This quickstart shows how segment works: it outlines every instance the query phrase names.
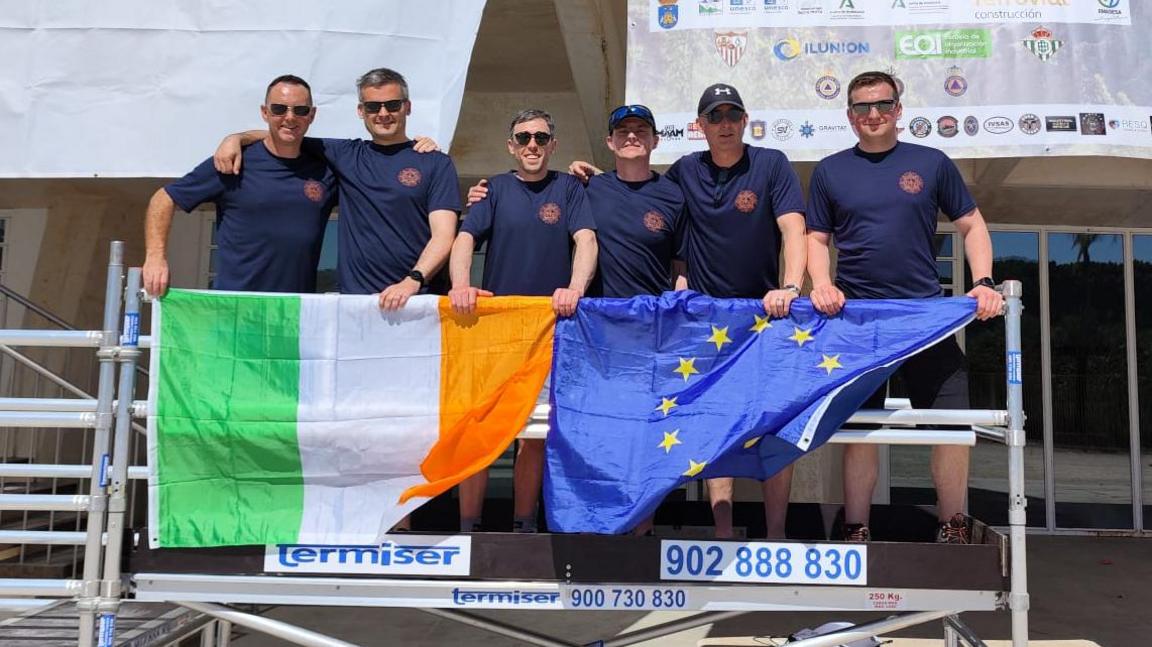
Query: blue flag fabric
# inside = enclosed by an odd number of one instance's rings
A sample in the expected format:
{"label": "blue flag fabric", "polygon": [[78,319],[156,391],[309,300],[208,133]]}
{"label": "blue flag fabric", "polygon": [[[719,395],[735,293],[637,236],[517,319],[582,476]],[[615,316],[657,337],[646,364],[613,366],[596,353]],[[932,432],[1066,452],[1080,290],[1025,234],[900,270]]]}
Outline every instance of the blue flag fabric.
{"label": "blue flag fabric", "polygon": [[840,314],[830,318],[816,312],[807,298],[794,300],[788,318],[768,319],[758,299],[715,299],[687,291],[626,299],[582,299],[575,317],[560,319],[556,326],[550,422],[544,490],[549,530],[560,532],[625,533],[655,511],[665,495],[688,480],[726,476],[765,479],[808,452],[822,445],[896,369],[903,359],[955,333],[975,316],[975,300],[967,297],[914,300],[850,300]]}

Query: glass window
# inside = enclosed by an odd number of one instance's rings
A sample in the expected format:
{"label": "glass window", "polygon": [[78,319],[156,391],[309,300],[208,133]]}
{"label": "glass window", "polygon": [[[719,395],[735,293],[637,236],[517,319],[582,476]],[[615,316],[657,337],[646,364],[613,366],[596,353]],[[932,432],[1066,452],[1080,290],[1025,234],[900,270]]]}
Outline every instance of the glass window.
{"label": "glass window", "polygon": [[1139,410],[1141,462],[1143,469],[1143,505],[1145,529],[1152,526],[1152,235],[1134,235],[1133,240],[1133,264],[1135,299],[1135,314],[1137,357],[1137,380],[1139,400]]}
{"label": "glass window", "polygon": [[1118,234],[1048,233],[1051,336],[1054,466],[1057,527],[1108,528],[1132,528],[1131,484],[1123,257],[1122,237]]}
{"label": "glass window", "polygon": [[946,233],[941,233],[934,236],[935,253],[937,258],[951,258],[953,255],[953,234],[950,232]]}

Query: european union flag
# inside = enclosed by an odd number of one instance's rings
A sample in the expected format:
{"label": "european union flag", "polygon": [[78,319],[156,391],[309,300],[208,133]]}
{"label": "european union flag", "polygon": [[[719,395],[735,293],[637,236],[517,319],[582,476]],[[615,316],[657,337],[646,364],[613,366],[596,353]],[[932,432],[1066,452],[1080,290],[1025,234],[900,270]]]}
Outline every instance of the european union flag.
{"label": "european union flag", "polygon": [[806,298],[794,301],[787,319],[768,319],[759,300],[710,298],[690,291],[651,297],[582,300],[574,317],[558,320],[555,337],[552,407],[544,489],[549,529],[561,532],[622,533],[652,513],[669,492],[688,480],[729,476],[765,479],[826,441],[892,373],[903,359],[955,333],[975,316],[975,300],[967,297],[914,300],[852,300],[835,318],[818,314]]}

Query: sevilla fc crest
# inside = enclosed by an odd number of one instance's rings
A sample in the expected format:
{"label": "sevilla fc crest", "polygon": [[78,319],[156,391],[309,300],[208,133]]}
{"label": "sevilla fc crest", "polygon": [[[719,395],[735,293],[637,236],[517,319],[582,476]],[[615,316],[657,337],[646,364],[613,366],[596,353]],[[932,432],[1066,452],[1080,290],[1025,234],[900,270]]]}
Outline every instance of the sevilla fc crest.
{"label": "sevilla fc crest", "polygon": [[746,49],[748,40],[747,35],[748,31],[729,31],[723,32],[717,31],[715,34],[715,43],[716,49],[722,61],[729,67],[735,67],[743,55]]}

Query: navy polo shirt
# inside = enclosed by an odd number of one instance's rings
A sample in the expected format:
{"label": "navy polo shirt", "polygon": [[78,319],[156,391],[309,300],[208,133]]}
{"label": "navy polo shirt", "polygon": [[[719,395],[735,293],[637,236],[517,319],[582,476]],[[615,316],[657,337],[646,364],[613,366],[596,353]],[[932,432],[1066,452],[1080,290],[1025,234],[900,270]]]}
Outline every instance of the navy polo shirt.
{"label": "navy polo shirt", "polygon": [[550,171],[544,179],[537,181],[522,181],[511,171],[489,179],[487,197],[471,207],[462,224],[461,231],[471,234],[478,243],[487,243],[482,287],[498,295],[551,296],[556,289],[569,286],[571,280],[572,248],[571,235],[582,229],[596,230],[581,183],[571,175]]}
{"label": "navy polo shirt", "polygon": [[217,263],[213,288],[223,290],[315,293],[317,268],[326,223],[336,200],[335,177],[323,160],[309,155],[292,158],[275,157],[263,143],[245,147],[242,154],[243,173],[239,175],[222,175],[215,170],[212,159],[205,160],[190,173],[166,186],[165,190],[177,206],[188,213],[204,202],[215,202],[217,211],[216,226]]}
{"label": "navy polo shirt", "polygon": [[973,211],[976,204],[954,163],[942,151],[924,146],[902,142],[885,153],[866,153],[854,147],[827,157],[818,164],[812,176],[806,221],[810,230],[831,233],[837,250],[836,283],[848,298],[923,298],[941,295],[934,245],[939,210],[952,221]]}
{"label": "navy polo shirt", "polygon": [[643,294],[656,295],[673,289],[670,266],[681,245],[685,223],[684,196],[678,185],[657,173],[652,173],[649,180],[636,182],[624,181],[613,171],[592,177],[586,190],[589,205],[597,226],[598,254],[598,272],[589,291],[590,296],[625,298]]}
{"label": "navy polo shirt", "polygon": [[[462,211],[456,170],[450,158],[441,152],[417,153],[412,148],[413,142],[385,146],[358,139],[319,139],[305,138],[304,149],[326,158],[338,179],[340,205],[337,273],[340,292],[351,294],[372,294],[402,280],[413,268],[431,237],[428,213],[438,210]],[[448,272],[442,271],[428,280],[428,292],[440,294],[447,293]]]}
{"label": "navy polo shirt", "polygon": [[686,199],[688,215],[683,255],[688,264],[689,288],[711,296],[723,298],[762,298],[766,292],[777,287],[780,265],[781,236],[776,219],[789,212],[804,213],[804,206],[799,180],[784,154],[777,150],[745,145],[745,155],[729,169],[714,165],[709,151],[692,153],[681,158],[667,171],[667,177],[680,185]]}

